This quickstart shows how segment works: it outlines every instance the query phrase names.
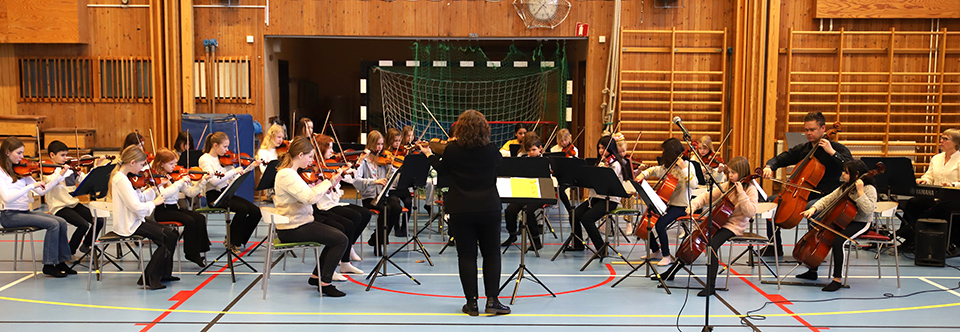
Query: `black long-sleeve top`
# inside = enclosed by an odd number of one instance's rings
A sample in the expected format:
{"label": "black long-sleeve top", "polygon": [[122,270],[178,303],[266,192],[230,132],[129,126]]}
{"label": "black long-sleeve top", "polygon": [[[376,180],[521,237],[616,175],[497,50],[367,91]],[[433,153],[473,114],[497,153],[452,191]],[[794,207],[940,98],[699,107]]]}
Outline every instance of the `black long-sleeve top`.
{"label": "black long-sleeve top", "polygon": [[[832,156],[819,147],[813,156],[825,166],[825,171],[821,180],[815,189],[821,192],[821,194],[811,193],[809,197],[813,199],[821,197],[833,191],[841,185],[840,177],[843,163],[853,159],[849,149],[840,143],[833,141],[829,141],[836,153]],[[774,171],[779,168],[798,164],[806,157],[812,147],[816,146],[817,141],[799,144],[767,161],[766,164]]]}
{"label": "black long-sleeve top", "polygon": [[442,158],[436,154],[430,156],[429,161],[436,170],[439,177],[446,176],[451,176],[449,191],[444,196],[444,210],[448,213],[469,213],[476,212],[497,211],[501,210],[501,203],[496,184],[496,170],[502,161],[502,157],[497,147],[492,144],[468,149],[455,141],[447,144]]}

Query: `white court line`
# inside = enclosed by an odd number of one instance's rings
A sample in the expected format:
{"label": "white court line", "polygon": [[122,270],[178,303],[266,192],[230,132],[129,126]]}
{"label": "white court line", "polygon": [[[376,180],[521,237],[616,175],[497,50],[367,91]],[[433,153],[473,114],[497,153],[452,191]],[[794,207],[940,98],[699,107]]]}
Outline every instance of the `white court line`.
{"label": "white court line", "polygon": [[960,294],[953,290],[949,290],[951,288],[945,287],[937,283],[931,281],[926,278],[922,277],[918,279],[921,280],[925,282],[943,290],[947,290],[947,292],[948,292],[956,296],[960,297]]}
{"label": "white court line", "polygon": [[8,284],[2,287],[0,287],[0,292],[1,292],[24,281],[34,276],[34,273],[30,271],[29,275],[28,275]]}

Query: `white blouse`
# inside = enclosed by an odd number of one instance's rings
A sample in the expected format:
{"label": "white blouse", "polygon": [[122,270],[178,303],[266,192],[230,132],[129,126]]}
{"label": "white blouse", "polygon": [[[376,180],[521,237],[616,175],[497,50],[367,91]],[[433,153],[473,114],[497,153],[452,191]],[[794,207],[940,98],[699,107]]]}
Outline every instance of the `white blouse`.
{"label": "white blouse", "polygon": [[949,160],[945,161],[946,157],[946,153],[942,152],[932,157],[928,169],[921,179],[932,185],[941,185],[944,183],[949,183],[955,186],[960,186],[960,151],[956,151],[950,155]]}
{"label": "white blouse", "polygon": [[314,221],[312,205],[316,204],[320,201],[321,197],[327,190],[331,188],[331,181],[325,180],[312,187],[302,180],[294,169],[289,167],[278,170],[275,182],[275,188],[274,203],[279,214],[289,218],[290,222],[286,224],[277,224],[277,229],[285,230],[290,229],[294,229],[310,222]]}
{"label": "white blouse", "polygon": [[152,202],[156,195],[153,190],[142,191],[134,189],[130,181],[124,173],[117,171],[111,178],[110,184],[112,199],[113,221],[113,231],[119,235],[124,236],[130,236],[137,230],[140,224],[144,222],[144,218],[153,213],[156,206]]}
{"label": "white blouse", "polygon": [[239,176],[240,169],[230,166],[227,168],[221,165],[218,158],[208,153],[204,153],[199,159],[199,165],[203,171],[212,174],[219,172],[223,174],[223,177],[212,177],[206,182],[205,191],[216,190],[221,191],[235,178]]}
{"label": "white blouse", "polygon": [[261,160],[261,164],[258,166],[260,170],[261,174],[265,171],[268,163],[279,158],[275,148],[270,149],[259,149],[256,155],[256,159]]}
{"label": "white blouse", "polygon": [[205,179],[193,183],[189,178],[189,176],[184,176],[178,181],[176,181],[165,187],[160,189],[161,194],[164,196],[164,204],[169,205],[176,205],[179,199],[181,191],[186,197],[194,197],[200,194],[201,190],[205,187],[207,180]]}
{"label": "white blouse", "polygon": [[36,194],[41,196],[45,194],[55,187],[63,178],[59,176],[60,170],[58,167],[50,181],[46,183],[46,189],[41,190],[35,185],[36,181],[30,176],[23,177],[16,181],[8,174],[4,171],[0,171],[0,206],[6,210],[29,211],[29,207],[31,200],[27,192],[32,191]]}
{"label": "white blouse", "polygon": [[[62,178],[65,180],[70,177],[76,175],[76,185],[67,186],[65,182],[58,183],[50,189],[46,196],[46,202],[48,211],[52,214],[56,214],[60,210],[64,208],[71,208],[76,207],[80,200],[69,194],[76,190],[77,185],[83,181],[87,174],[86,173],[74,172],[74,170],[68,170],[67,174]],[[43,176],[44,181],[49,183],[58,177],[57,173]]]}
{"label": "white blouse", "polygon": [[[680,170],[678,166],[673,167],[669,172],[679,179],[677,186],[669,199],[666,203],[672,206],[687,207],[690,199],[689,192],[698,186],[698,180],[690,162],[682,159],[681,162],[686,164],[686,170]],[[664,166],[656,166],[645,169],[638,177],[638,181],[650,176],[661,178],[666,175],[666,170]]]}

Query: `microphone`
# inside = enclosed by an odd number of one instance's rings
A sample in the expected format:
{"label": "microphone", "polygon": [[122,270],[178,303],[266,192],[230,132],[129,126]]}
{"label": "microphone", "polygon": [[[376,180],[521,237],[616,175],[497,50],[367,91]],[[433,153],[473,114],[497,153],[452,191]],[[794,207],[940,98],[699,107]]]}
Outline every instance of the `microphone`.
{"label": "microphone", "polygon": [[686,138],[691,136],[689,132],[682,123],[681,117],[677,116],[673,118],[673,123],[674,123],[682,130],[683,134]]}

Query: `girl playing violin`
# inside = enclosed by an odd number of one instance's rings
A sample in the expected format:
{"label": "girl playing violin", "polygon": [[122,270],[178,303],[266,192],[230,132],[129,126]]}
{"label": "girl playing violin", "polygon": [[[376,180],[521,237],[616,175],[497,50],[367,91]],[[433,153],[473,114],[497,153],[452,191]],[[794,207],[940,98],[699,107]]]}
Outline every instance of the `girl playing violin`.
{"label": "girl playing violin", "polygon": [[177,164],[185,168],[189,168],[194,166],[198,166],[198,160],[202,153],[201,151],[195,149],[193,137],[188,131],[181,131],[176,138],[173,146],[179,156],[179,162]]}
{"label": "girl playing violin", "polygon": [[[357,240],[370,221],[371,213],[367,208],[339,201],[344,192],[340,189],[340,181],[333,181],[331,189],[323,193],[318,203],[314,205],[314,215],[316,220],[324,220],[324,223],[339,229],[348,237],[348,246],[340,260],[340,273],[364,274],[364,272],[350,264],[351,259],[358,261],[362,258],[353,250],[353,245]],[[330,159],[334,156],[333,145],[334,140],[330,136],[320,135],[317,140],[318,149],[323,152],[322,159]],[[353,170],[351,169],[345,172],[342,181],[349,183],[354,182]]]}
{"label": "girl playing violin", "polygon": [[[392,166],[389,163],[385,165],[377,165],[377,156],[384,150],[384,138],[379,131],[374,130],[367,134],[366,149],[370,151],[367,157],[360,161],[355,176],[354,185],[360,193],[363,203],[363,207],[379,211],[376,232],[368,239],[368,244],[375,247],[375,251],[379,256],[380,244],[388,240],[389,231],[398,224],[402,210],[400,199],[388,194],[383,196],[378,205],[373,205],[372,202],[383,189],[392,170]],[[387,238],[383,238],[386,234]]]}
{"label": "girl playing violin", "polygon": [[[402,138],[401,143],[401,147],[409,147],[416,139],[414,131],[412,126],[407,125],[402,128],[401,133]],[[404,149],[400,156],[405,155],[409,152]]]}
{"label": "girl playing violin", "polygon": [[[400,155],[401,151],[405,151],[402,147],[402,136],[400,131],[393,128],[389,128],[385,137],[386,141],[385,150],[391,152],[388,155],[390,159],[393,159]],[[408,210],[412,210],[412,196],[410,192],[410,188],[391,188],[390,195],[399,199]],[[408,218],[403,218],[396,223],[394,227],[394,234],[399,237],[407,237],[407,225],[405,219]]]}
{"label": "girl playing violin", "polygon": [[145,217],[153,213],[156,207],[164,203],[163,195],[157,196],[154,190],[136,190],[128,178],[128,174],[140,172],[146,164],[147,155],[138,147],[133,145],[124,149],[120,156],[120,162],[111,176],[110,185],[110,194],[112,198],[113,212],[113,232],[122,236],[140,235],[149,239],[157,245],[157,250],[153,253],[149,262],[144,269],[144,274],[138,282],[138,286],[146,282],[146,288],[151,290],[167,288],[161,281],[176,281],[180,278],[172,276],[173,255],[179,236],[175,229],[152,222],[146,222]]}
{"label": "girl playing violin", "polygon": [[279,214],[291,219],[288,224],[277,224],[277,237],[283,242],[289,243],[298,242],[315,242],[324,244],[320,259],[321,266],[316,267],[307,283],[320,286],[322,294],[332,297],[341,297],[345,295],[332,284],[334,272],[348,245],[349,237],[336,228],[317,221],[314,216],[312,205],[320,203],[325,193],[333,187],[331,181],[326,179],[314,184],[308,184],[298,173],[298,169],[307,167],[314,161],[314,148],[307,138],[297,137],[290,142],[288,153],[281,157],[276,178],[274,202]]}
{"label": "girl playing violin", "polygon": [[45,194],[57,185],[68,172],[69,168],[65,167],[55,172],[53,178],[48,178],[48,182],[37,182],[28,174],[19,174],[14,171],[14,166],[22,161],[25,148],[23,142],[15,137],[7,137],[0,146],[0,166],[3,170],[0,174],[0,205],[2,209],[0,213],[0,225],[7,228],[16,227],[34,227],[46,229],[43,245],[43,273],[55,277],[60,278],[77,273],[64,263],[72,258],[71,248],[67,239],[67,223],[62,217],[31,211],[29,206],[32,200],[28,193],[32,191],[39,196]]}
{"label": "girl playing violin", "polygon": [[[219,157],[227,153],[230,141],[227,135],[222,132],[217,132],[208,135],[205,143],[204,152],[199,161],[199,166],[206,172],[210,174],[220,173],[225,175],[221,178],[214,177],[207,180],[205,194],[209,207],[213,204],[231,181],[247,171],[243,168],[235,168],[229,165],[225,167],[219,162]],[[234,216],[230,224],[231,238],[232,243],[225,243],[226,248],[238,255],[241,253],[239,247],[245,245],[260,221],[262,216],[258,207],[242,197],[233,195],[227,203]],[[259,165],[259,160],[253,160],[252,165]]]}
{"label": "girl playing violin", "polygon": [[[858,211],[852,222],[840,232],[849,238],[854,238],[867,231],[872,222],[877,200],[877,193],[872,177],[860,177],[868,171],[866,165],[859,159],[844,162],[841,177],[843,184],[826,196],[819,200],[809,209],[800,213],[803,217],[810,218],[816,213],[822,211],[838,199],[843,199],[840,194],[852,185],[857,188],[850,193],[849,198],[856,204]],[[821,290],[826,291],[835,291],[842,287],[842,272],[844,255],[843,246],[847,239],[837,235],[832,243],[833,267],[833,280]],[[795,277],[814,281],[818,278],[817,267],[812,267],[807,271]]]}
{"label": "girl playing violin", "polygon": [[[75,197],[69,194],[76,189],[76,185],[82,182],[86,175],[78,170],[71,169],[64,174],[62,182],[56,182],[56,178],[61,176],[57,173],[44,176],[44,182],[53,184],[46,196],[47,207],[49,212],[66,220],[69,224],[74,225],[76,229],[70,238],[69,242],[71,253],[75,253],[79,248],[82,253],[88,252],[91,244],[91,236],[87,236],[90,226],[96,224],[95,229],[91,235],[99,233],[104,224],[103,220],[96,222],[90,210]],[[48,152],[51,163],[65,165],[68,161],[68,147],[63,142],[55,140],[48,145]],[[103,162],[107,158],[99,158],[97,164]]]}
{"label": "girl playing violin", "polygon": [[[680,158],[685,149],[678,138],[669,138],[662,143],[662,154],[661,159],[664,165],[651,167],[641,172],[637,178],[638,182],[650,176],[664,178],[668,173],[675,176],[679,180],[667,203],[667,209],[663,215],[659,217],[655,225],[657,239],[654,238],[654,233],[650,233],[648,241],[651,253],[650,259],[662,258],[658,264],[660,266],[667,266],[674,262],[674,258],[670,255],[669,240],[667,229],[676,219],[684,215],[690,198],[690,193],[698,184],[697,178],[688,161]],[[668,168],[672,163],[673,167]]]}
{"label": "girl playing violin", "polygon": [[300,136],[306,137],[313,134],[314,130],[314,123],[310,118],[304,117],[298,120],[294,133],[295,137]]}
{"label": "girl playing violin", "polygon": [[523,123],[517,123],[514,130],[515,138],[507,141],[503,145],[500,150],[501,155],[505,157],[511,156],[510,145],[522,145],[523,140],[527,130]]}
{"label": "girl playing violin", "polygon": [[144,142],[144,137],[136,132],[132,132],[126,135],[121,150],[123,150],[127,147],[134,145],[142,150]]}
{"label": "girl playing violin", "polygon": [[578,158],[579,154],[578,149],[574,145],[572,141],[572,136],[569,130],[565,128],[558,130],[556,140],[557,144],[551,147],[549,153],[558,153],[562,152],[566,154],[567,157]]}
{"label": "girl playing violin", "polygon": [[[747,175],[751,174],[748,160],[741,155],[732,159],[729,166],[724,170],[728,181],[719,185],[719,190],[714,190],[712,197],[705,194],[697,197],[691,201],[685,212],[689,215],[701,208],[710,206],[711,200],[715,204],[719,204],[718,200],[729,190],[734,190],[725,198],[734,203],[734,208],[726,223],[715,233],[711,235],[708,246],[713,249],[707,254],[714,255],[724,243],[734,236],[742,236],[744,231],[749,225],[749,221],[755,214],[758,202],[758,191],[752,181],[742,184],[741,180]],[[707,285],[715,285],[719,261],[715,256],[710,256],[707,275],[710,280]],[[672,280],[677,271],[681,269],[685,264],[679,259],[664,274],[666,280]],[[696,295],[701,296],[714,295],[714,288],[705,288]]]}
{"label": "girl playing violin", "polygon": [[[159,221],[173,221],[180,222],[183,226],[183,250],[186,259],[197,264],[201,267],[205,266],[201,253],[210,251],[210,243],[207,232],[206,217],[202,214],[178,207],[179,194],[183,193],[186,197],[194,197],[200,194],[211,175],[207,174],[200,181],[192,182],[189,176],[183,176],[179,181],[170,181],[159,190],[164,199],[164,203],[156,207],[154,214],[155,219]],[[167,149],[161,149],[152,163],[152,173],[168,178],[177,165],[178,159],[174,151]]]}
{"label": "girl playing violin", "polygon": [[[269,127],[266,133],[264,133],[260,147],[256,154],[256,159],[263,161],[259,168],[262,175],[265,172],[267,164],[272,161],[278,159],[278,155],[277,148],[281,146],[284,142],[285,136],[283,129],[280,125],[274,124]],[[267,189],[265,194],[266,196],[265,201],[271,201],[274,189]]]}
{"label": "girl playing violin", "polygon": [[[582,227],[586,231],[594,245],[599,251],[605,242],[597,227],[596,222],[610,211],[616,209],[620,201],[620,197],[610,197],[608,201],[605,196],[598,195],[592,187],[588,192],[589,200],[579,205],[574,212],[573,236],[582,240]],[[602,136],[596,145],[600,154],[601,166],[611,168],[623,180],[630,180],[632,175],[626,161],[620,154],[616,144],[611,136]],[[581,251],[585,250],[583,241],[577,240],[570,247],[565,249],[571,251]]]}
{"label": "girl playing violin", "polygon": [[[714,158],[715,152],[713,149],[712,140],[709,135],[704,135],[698,140],[698,144],[696,146],[696,151],[700,156],[704,163],[712,163],[709,165],[705,165],[701,164],[701,169],[705,171],[709,170],[709,171],[713,176],[717,183],[724,183],[726,173],[724,171],[727,166],[720,162],[719,157]],[[700,163],[700,160],[696,158],[691,158],[695,162]]]}

